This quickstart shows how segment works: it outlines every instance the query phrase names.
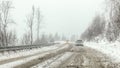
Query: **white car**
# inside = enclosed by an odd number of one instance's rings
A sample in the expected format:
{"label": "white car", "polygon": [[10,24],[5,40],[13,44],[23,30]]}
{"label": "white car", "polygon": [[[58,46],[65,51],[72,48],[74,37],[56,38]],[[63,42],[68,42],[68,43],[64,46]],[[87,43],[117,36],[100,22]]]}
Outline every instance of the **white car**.
{"label": "white car", "polygon": [[81,40],[77,40],[75,43],[76,46],[83,46],[83,41]]}

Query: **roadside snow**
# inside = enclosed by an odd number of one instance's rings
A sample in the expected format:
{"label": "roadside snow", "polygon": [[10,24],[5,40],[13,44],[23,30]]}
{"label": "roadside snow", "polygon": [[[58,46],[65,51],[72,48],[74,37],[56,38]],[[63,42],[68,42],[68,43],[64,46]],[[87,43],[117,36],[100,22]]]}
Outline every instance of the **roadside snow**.
{"label": "roadside snow", "polygon": [[8,63],[0,65],[0,68],[14,68],[15,66],[23,64],[32,60],[38,58],[42,56],[44,56],[49,53],[45,53],[43,54],[37,55],[26,58],[19,60]]}
{"label": "roadside snow", "polygon": [[85,42],[84,45],[90,47],[99,51],[105,54],[109,57],[110,57],[113,62],[120,62],[120,43],[119,42],[111,43],[103,43],[105,42],[101,43],[87,42]]}
{"label": "roadside snow", "polygon": [[[28,62],[34,59],[38,59],[37,58],[45,56],[52,53],[55,53],[60,50],[65,48],[69,48],[68,47],[67,45],[55,45],[53,46],[45,47],[32,51],[34,50],[27,52],[24,52],[20,54],[25,55],[27,54],[28,55],[31,54],[42,52],[42,54],[35,55],[25,58],[11,62],[9,62],[5,64],[0,65],[0,68],[9,68],[7,67],[12,68],[14,67]],[[16,57],[16,55],[12,55],[12,57]],[[5,59],[4,57],[3,59]],[[61,46],[62,46],[62,47],[61,48]],[[52,51],[49,51],[50,50]],[[46,51],[47,51],[47,52],[46,53]],[[28,53],[30,54],[28,54],[27,53]],[[20,55],[19,54],[19,56],[20,56]],[[1,58],[0,57],[0,59],[1,59]]]}
{"label": "roadside snow", "polygon": [[0,57],[0,61],[7,60],[8,59],[15,58],[19,57],[26,56],[38,53],[47,51],[56,49],[60,47],[62,45],[57,44],[59,45],[48,46],[40,48],[28,50],[23,50],[15,52],[11,51],[12,52],[5,52],[3,55],[1,52]]}

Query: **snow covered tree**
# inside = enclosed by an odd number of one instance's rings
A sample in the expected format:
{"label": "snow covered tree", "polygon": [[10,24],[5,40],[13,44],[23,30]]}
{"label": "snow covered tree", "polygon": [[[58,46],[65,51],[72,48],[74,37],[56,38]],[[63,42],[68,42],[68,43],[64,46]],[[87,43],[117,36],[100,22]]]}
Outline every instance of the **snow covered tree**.
{"label": "snow covered tree", "polygon": [[103,17],[98,15],[96,15],[92,22],[92,23],[85,31],[81,36],[82,39],[89,41],[94,41],[95,39],[95,37],[99,36],[99,35],[104,33],[105,25],[105,21]]}
{"label": "snow covered tree", "polygon": [[106,13],[107,20],[106,27],[106,37],[108,41],[114,41],[119,37],[120,31],[120,0],[106,0],[107,9],[106,7],[107,11],[107,15]]}

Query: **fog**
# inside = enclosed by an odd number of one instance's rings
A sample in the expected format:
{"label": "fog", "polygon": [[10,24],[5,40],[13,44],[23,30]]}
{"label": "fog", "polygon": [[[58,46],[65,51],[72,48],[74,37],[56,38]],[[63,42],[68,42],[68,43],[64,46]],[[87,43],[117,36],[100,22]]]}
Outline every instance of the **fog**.
{"label": "fog", "polygon": [[55,34],[57,32],[59,34],[63,34],[67,36],[70,35],[74,34],[76,35],[80,35],[88,26],[91,22],[93,17],[99,12],[99,8],[103,2],[103,0],[12,0],[14,8],[13,10],[12,8],[12,13],[11,15],[13,19],[14,19],[17,24],[13,25],[12,27],[16,30],[19,37],[23,36],[22,35],[26,30],[26,23],[25,25],[26,15],[31,12],[31,8],[34,4],[35,7],[39,7],[41,12],[42,18],[41,24],[41,28],[40,32],[43,33],[50,33]]}

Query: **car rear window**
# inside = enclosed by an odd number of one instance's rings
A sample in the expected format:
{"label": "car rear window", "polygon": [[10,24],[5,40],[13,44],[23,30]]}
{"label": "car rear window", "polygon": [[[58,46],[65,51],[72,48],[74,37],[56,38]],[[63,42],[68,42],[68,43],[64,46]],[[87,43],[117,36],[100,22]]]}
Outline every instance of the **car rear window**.
{"label": "car rear window", "polygon": [[79,43],[82,43],[82,40],[78,40],[75,42]]}

